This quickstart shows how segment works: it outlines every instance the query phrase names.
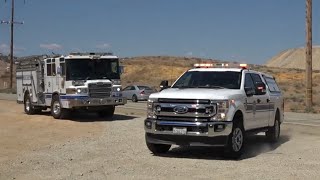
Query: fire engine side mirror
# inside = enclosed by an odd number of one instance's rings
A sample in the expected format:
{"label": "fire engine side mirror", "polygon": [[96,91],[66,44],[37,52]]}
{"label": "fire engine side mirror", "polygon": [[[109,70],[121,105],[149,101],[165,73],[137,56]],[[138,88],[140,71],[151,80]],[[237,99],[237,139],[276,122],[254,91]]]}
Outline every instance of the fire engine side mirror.
{"label": "fire engine side mirror", "polygon": [[262,82],[257,82],[256,85],[256,95],[262,95],[266,94],[266,85]]}
{"label": "fire engine side mirror", "polygon": [[59,67],[57,67],[57,74],[62,75],[62,69],[59,65]]}
{"label": "fire engine side mirror", "polygon": [[161,90],[165,89],[169,88],[168,81],[169,80],[163,80],[162,82],[161,80],[160,87],[160,91],[163,91]]}
{"label": "fire engine side mirror", "polygon": [[119,73],[122,74],[124,73],[124,66],[119,66]]}

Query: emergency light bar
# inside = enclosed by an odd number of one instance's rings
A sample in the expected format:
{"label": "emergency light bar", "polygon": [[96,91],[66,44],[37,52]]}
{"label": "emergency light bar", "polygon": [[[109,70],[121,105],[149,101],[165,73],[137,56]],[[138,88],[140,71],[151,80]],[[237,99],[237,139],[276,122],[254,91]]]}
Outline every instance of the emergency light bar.
{"label": "emergency light bar", "polygon": [[248,65],[246,64],[240,64],[230,63],[232,64],[224,63],[214,63],[216,64],[208,63],[198,63],[193,65],[195,66],[193,67],[198,68],[237,68],[248,69]]}

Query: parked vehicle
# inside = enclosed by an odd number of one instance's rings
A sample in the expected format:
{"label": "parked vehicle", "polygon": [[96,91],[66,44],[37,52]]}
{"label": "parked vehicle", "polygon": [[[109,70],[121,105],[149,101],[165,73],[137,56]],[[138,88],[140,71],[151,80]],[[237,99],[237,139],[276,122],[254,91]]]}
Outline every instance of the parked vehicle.
{"label": "parked vehicle", "polygon": [[157,91],[150,87],[142,85],[130,85],[132,86],[127,86],[127,87],[123,89],[122,93],[125,98],[130,99],[133,101],[131,102],[136,102],[146,100],[148,100],[150,94],[154,93]]}

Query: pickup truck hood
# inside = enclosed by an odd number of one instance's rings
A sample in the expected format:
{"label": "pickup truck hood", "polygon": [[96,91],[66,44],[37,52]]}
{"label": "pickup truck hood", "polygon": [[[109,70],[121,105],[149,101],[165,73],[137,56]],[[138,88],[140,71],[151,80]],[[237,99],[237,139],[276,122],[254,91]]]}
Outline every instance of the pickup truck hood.
{"label": "pickup truck hood", "polygon": [[151,93],[150,98],[159,98],[180,99],[208,99],[219,100],[235,98],[243,96],[242,92],[241,90],[227,89],[216,89],[196,88],[187,88],[183,89],[173,88],[169,88],[157,93],[152,94]]}

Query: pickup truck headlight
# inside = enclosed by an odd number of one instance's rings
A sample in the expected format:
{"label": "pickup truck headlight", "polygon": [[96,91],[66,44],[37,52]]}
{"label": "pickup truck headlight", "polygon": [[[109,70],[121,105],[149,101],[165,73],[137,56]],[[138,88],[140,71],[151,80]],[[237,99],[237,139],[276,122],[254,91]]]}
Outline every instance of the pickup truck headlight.
{"label": "pickup truck headlight", "polygon": [[213,101],[210,103],[216,103],[217,105],[217,113],[213,118],[212,116],[212,120],[217,121],[223,121],[227,119],[226,115],[227,115],[229,108],[230,104],[230,100],[220,100],[222,101],[217,101],[213,102]]}
{"label": "pickup truck headlight", "polygon": [[157,99],[149,98],[147,104],[147,118],[154,119],[156,119],[157,118],[154,107],[154,103],[157,102]]}

